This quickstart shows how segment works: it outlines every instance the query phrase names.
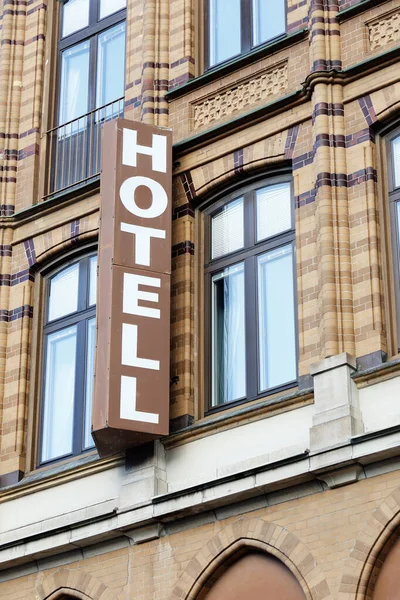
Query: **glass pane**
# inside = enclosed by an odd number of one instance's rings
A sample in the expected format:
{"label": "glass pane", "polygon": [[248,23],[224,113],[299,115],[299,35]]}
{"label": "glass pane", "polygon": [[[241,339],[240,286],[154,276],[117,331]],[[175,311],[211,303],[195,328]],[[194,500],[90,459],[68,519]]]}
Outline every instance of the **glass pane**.
{"label": "glass pane", "polygon": [[72,452],[73,421],[75,376],[76,344],[77,326],[72,326],[47,336],[46,353],[46,371],[43,416],[42,447],[41,460],[44,461],[63,456]]}
{"label": "glass pane", "polygon": [[400,202],[397,202],[397,223],[398,231],[399,247],[400,249]]}
{"label": "glass pane", "polygon": [[400,187],[400,135],[399,137],[392,141],[393,147],[394,166],[394,170],[395,188]]}
{"label": "glass pane", "polygon": [[209,39],[210,67],[240,53],[241,51],[241,35],[240,0],[209,0],[210,13],[209,14]]}
{"label": "glass pane", "polygon": [[97,256],[93,256],[90,260],[90,272],[89,295],[89,306],[96,305],[97,283]]}
{"label": "glass pane", "polygon": [[95,355],[96,333],[96,319],[94,318],[87,322],[87,338],[86,361],[86,379],[85,402],[85,414],[84,437],[84,449],[90,448],[94,446],[94,443],[91,435],[92,415],[92,403],[93,395],[94,377]]}
{"label": "glass pane", "polygon": [[245,344],[245,307],[244,284],[244,264],[241,263],[226,269],[212,278],[212,406],[218,405],[245,397],[246,393],[246,367]]}
{"label": "glass pane", "polygon": [[293,248],[291,244],[262,255],[258,258],[258,300],[259,322],[259,387],[261,391],[287,383],[296,379],[296,353],[294,299],[293,272]]}
{"label": "glass pane", "polygon": [[107,16],[114,13],[123,8],[126,7],[126,0],[100,0],[100,20]]}
{"label": "glass pane", "polygon": [[79,264],[77,263],[63,270],[50,280],[50,290],[49,303],[48,322],[76,311],[78,306],[78,293],[79,271]]}
{"label": "glass pane", "polygon": [[259,44],[285,33],[286,27],[285,0],[253,0],[253,45]]}
{"label": "glass pane", "polygon": [[124,22],[102,33],[98,38],[98,55],[97,78],[97,91],[96,106],[99,107],[114,101],[124,95],[125,67],[125,22]]}
{"label": "glass pane", "polygon": [[65,50],[62,54],[60,104],[59,122],[61,124],[77,118],[85,114],[88,110],[88,91],[89,69],[89,49],[90,45],[89,40]]}
{"label": "glass pane", "polygon": [[262,240],[288,230],[292,229],[291,204],[291,194],[289,182],[271,186],[256,191],[257,202],[257,241]]}
{"label": "glass pane", "polygon": [[69,0],[63,4],[63,14],[62,37],[68,36],[74,32],[88,26],[89,22],[89,0]]}
{"label": "glass pane", "polygon": [[240,249],[244,247],[243,204],[243,197],[236,200],[225,205],[221,211],[212,218],[211,228],[212,230],[212,258],[214,259]]}

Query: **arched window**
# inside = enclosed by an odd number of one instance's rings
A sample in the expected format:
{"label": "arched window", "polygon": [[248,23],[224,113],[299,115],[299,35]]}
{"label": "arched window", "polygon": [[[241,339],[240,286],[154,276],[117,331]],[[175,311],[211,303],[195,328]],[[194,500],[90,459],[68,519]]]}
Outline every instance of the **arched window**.
{"label": "arched window", "polygon": [[390,219],[392,226],[392,238],[395,294],[396,307],[397,333],[397,351],[400,351],[400,127],[388,136],[387,141],[388,188],[389,196]]}
{"label": "arched window", "polygon": [[206,380],[210,381],[207,404],[209,410],[219,410],[229,404],[243,402],[294,386],[297,379],[297,324],[295,239],[293,194],[290,176],[282,176],[255,183],[225,197],[205,210],[205,268],[205,314],[207,323],[205,363]]}
{"label": "arched window", "polygon": [[270,555],[254,552],[241,557],[221,575],[205,595],[199,596],[205,600],[242,600],[246,598],[253,600],[305,600],[304,592],[294,575],[281,561]]}
{"label": "arched window", "polygon": [[91,420],[96,330],[95,318],[96,310],[97,255],[90,255],[79,259],[49,276],[46,281],[46,296],[43,335],[43,362],[39,446],[38,464],[42,464],[61,458],[79,454],[93,447],[93,441],[91,435]]}

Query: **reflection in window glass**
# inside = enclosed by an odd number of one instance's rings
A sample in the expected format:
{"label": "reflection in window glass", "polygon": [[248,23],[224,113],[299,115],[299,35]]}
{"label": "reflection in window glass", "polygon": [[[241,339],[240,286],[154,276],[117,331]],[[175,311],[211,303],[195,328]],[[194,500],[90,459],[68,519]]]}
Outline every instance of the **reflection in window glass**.
{"label": "reflection in window glass", "polygon": [[259,348],[260,352],[259,371],[259,387],[261,391],[287,383],[296,379],[296,354],[294,300],[293,271],[293,248],[291,244],[273,250],[258,257],[258,294],[259,316]]}
{"label": "reflection in window glass", "polygon": [[220,257],[237,250],[243,248],[244,242],[243,200],[242,197],[225,205],[222,210],[213,216],[211,225],[212,229],[212,250],[211,254],[213,259]]}
{"label": "reflection in window glass", "polygon": [[285,4],[284,0],[274,0],[270,1],[266,0],[253,0],[253,45],[257,45],[274,38],[284,33],[286,29],[286,24]]}
{"label": "reflection in window glass", "polygon": [[99,35],[98,40],[97,90],[97,96],[96,103],[97,107],[103,106],[115,100],[124,95],[125,55],[125,23],[121,23]]}
{"label": "reflection in window glass", "polygon": [[69,0],[63,4],[63,12],[62,37],[65,37],[89,25],[89,0]]}
{"label": "reflection in window glass", "polygon": [[120,10],[126,6],[126,0],[100,0],[100,19],[101,19]]}
{"label": "reflection in window glass", "polygon": [[84,438],[84,448],[87,449],[93,447],[94,443],[91,434],[92,412],[92,404],[94,381],[95,354],[96,334],[96,319],[94,318],[87,322],[87,337],[86,360],[86,379],[85,402],[85,415]]}
{"label": "reflection in window glass", "polygon": [[42,462],[72,453],[72,439],[74,404],[75,378],[76,346],[77,327],[73,326],[56,332],[47,336],[47,356],[45,386],[43,416],[42,445]]}
{"label": "reflection in window glass", "polygon": [[89,70],[89,53],[90,45],[89,41],[85,41],[66,50],[62,54],[61,77],[60,104],[59,124],[66,123],[83,115],[88,111],[88,92]]}
{"label": "reflection in window glass", "polygon": [[213,276],[212,282],[212,404],[215,406],[242,398],[246,395],[246,367],[245,344],[245,305],[244,282],[244,264],[240,263],[226,269],[222,272]]}
{"label": "reflection in window glass", "polygon": [[257,202],[257,241],[265,239],[291,229],[292,225],[291,208],[291,195],[289,183],[281,183],[283,184],[274,185],[258,190],[256,194]]}
{"label": "reflection in window glass", "polygon": [[79,264],[77,263],[63,270],[57,275],[50,280],[50,289],[49,306],[48,321],[51,321],[76,311],[78,304],[78,292],[79,270]]}
{"label": "reflection in window glass", "polygon": [[400,187],[400,136],[394,139],[393,142],[393,150],[394,166],[394,170],[395,188]]}
{"label": "reflection in window glass", "polygon": [[241,51],[241,31],[240,0],[210,0],[209,5],[210,14],[209,17],[209,46],[210,56],[209,60],[210,66],[217,64],[240,53]]}
{"label": "reflection in window glass", "polygon": [[90,271],[89,294],[89,306],[96,304],[97,286],[97,256],[93,256],[90,260]]}

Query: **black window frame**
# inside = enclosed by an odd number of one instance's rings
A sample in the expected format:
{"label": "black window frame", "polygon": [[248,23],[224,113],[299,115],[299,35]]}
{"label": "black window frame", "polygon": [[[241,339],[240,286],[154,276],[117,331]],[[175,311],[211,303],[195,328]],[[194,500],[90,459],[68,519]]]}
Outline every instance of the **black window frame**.
{"label": "black window frame", "polygon": [[[89,448],[84,448],[86,379],[87,358],[86,354],[87,328],[87,323],[96,317],[97,304],[89,305],[90,277],[90,260],[99,254],[94,250],[82,256],[75,257],[68,261],[64,261],[59,267],[45,275],[45,301],[42,331],[42,350],[41,383],[39,410],[39,425],[36,463],[38,468],[74,457],[95,451],[95,444]],[[72,452],[64,455],[46,460],[42,460],[44,407],[45,395],[45,386],[47,371],[47,336],[73,325],[77,326],[75,367],[74,407],[72,437]],[[53,320],[49,322],[48,318],[51,280],[62,272],[76,264],[79,264],[78,295],[78,308],[75,312]]]}
{"label": "black window frame", "polygon": [[[205,331],[204,346],[205,352],[204,369],[205,391],[205,414],[217,412],[294,388],[298,383],[299,342],[298,331],[298,304],[297,281],[295,215],[293,180],[291,174],[284,174],[265,178],[261,178],[225,195],[204,209],[204,313]],[[259,352],[257,283],[257,257],[267,252],[290,244],[293,248],[293,282],[296,379],[274,387],[259,391]],[[212,299],[211,289],[212,285],[212,277],[227,267],[232,266],[243,261],[245,265],[245,307],[246,371],[246,396],[240,399],[213,406],[212,401]],[[257,242],[256,234],[256,194],[257,190],[280,183],[290,183],[291,199],[291,229],[266,239]],[[244,216],[244,248],[215,259],[211,259],[211,220],[225,205],[243,196]]]}
{"label": "black window frame", "polygon": [[[98,37],[116,26],[125,24],[125,34],[124,63],[126,67],[126,36],[127,10],[126,6],[100,20],[100,0],[89,0],[89,22],[87,26],[66,36],[62,36],[64,9],[70,0],[59,2],[57,44],[55,51],[56,71],[51,117],[52,127],[47,133],[47,168],[44,198],[52,196],[57,193],[64,193],[98,181],[101,168],[101,130],[104,122],[123,116],[124,112],[126,70],[125,68],[122,95],[113,99],[106,104],[97,105],[98,63]],[[70,119],[62,114],[63,106],[61,94],[62,88],[63,53],[85,42],[89,42],[88,86],[86,107],[83,112]]]}
{"label": "black window frame", "polygon": [[287,35],[288,5],[287,0],[283,0],[285,13],[285,30],[280,34],[257,44],[253,44],[253,19],[252,0],[240,0],[241,30],[241,49],[239,53],[217,63],[210,64],[210,0],[204,0],[204,54],[205,70],[211,70],[217,68],[234,59],[247,53],[256,48],[269,44],[286,36]]}
{"label": "black window frame", "polygon": [[57,69],[57,92],[55,105],[54,120],[56,125],[63,125],[60,122],[60,99],[62,67],[62,53],[66,50],[76,45],[90,39],[89,62],[88,104],[86,113],[96,109],[97,68],[98,36],[105,31],[125,21],[127,12],[126,7],[100,20],[100,0],[89,0],[89,25],[67,36],[62,37],[64,7],[68,2],[68,0],[60,2],[60,12],[58,36]]}
{"label": "black window frame", "polygon": [[391,239],[393,263],[394,294],[395,302],[396,329],[397,339],[396,345],[398,354],[400,351],[400,221],[398,216],[397,205],[400,205],[400,185],[396,188],[395,181],[395,175],[394,154],[392,150],[392,144],[395,139],[400,138],[400,126],[389,134],[386,139],[386,147],[388,175],[388,190],[389,212],[391,227]]}

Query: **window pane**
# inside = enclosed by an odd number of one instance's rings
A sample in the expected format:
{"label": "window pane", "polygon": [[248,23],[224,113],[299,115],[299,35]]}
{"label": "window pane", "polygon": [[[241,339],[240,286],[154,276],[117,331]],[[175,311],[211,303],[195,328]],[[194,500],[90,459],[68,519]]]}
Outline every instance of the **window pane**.
{"label": "window pane", "polygon": [[91,435],[92,413],[92,403],[93,395],[94,377],[95,355],[96,333],[96,321],[94,317],[93,319],[89,320],[87,324],[87,337],[86,360],[86,379],[85,402],[85,415],[84,438],[84,447],[85,449],[93,447],[94,443]]}
{"label": "window pane", "polygon": [[242,398],[246,395],[246,367],[245,344],[245,308],[244,285],[244,263],[227,268],[223,272],[213,276],[212,282],[212,405],[214,406]]}
{"label": "window pane", "polygon": [[63,270],[50,280],[50,288],[49,307],[48,322],[76,311],[78,306],[78,292],[79,270],[79,264],[77,263]]}
{"label": "window pane", "polygon": [[214,259],[243,248],[244,244],[243,209],[243,197],[236,200],[225,205],[221,211],[212,218],[211,228],[212,230],[212,258]]}
{"label": "window pane", "polygon": [[73,416],[74,408],[75,369],[76,349],[76,339],[77,331],[75,325],[52,334],[47,337],[46,354],[46,373],[45,386],[42,443],[42,453],[41,460],[46,461],[72,453]]}
{"label": "window pane", "polygon": [[126,0],[100,0],[100,20],[107,16],[114,13],[123,8],[126,7]]}
{"label": "window pane", "polygon": [[89,295],[89,306],[96,305],[97,283],[97,256],[93,256],[90,260],[90,272]]}
{"label": "window pane", "polygon": [[257,199],[257,241],[262,240],[288,230],[292,229],[291,204],[291,192],[289,183],[284,183],[267,187],[257,191],[256,195]]}
{"label": "window pane", "polygon": [[123,96],[124,92],[125,68],[125,23],[121,23],[98,36],[98,55],[97,78],[97,93],[96,106],[99,107],[109,103]]}
{"label": "window pane", "polygon": [[285,0],[253,0],[253,46],[264,42],[284,33],[286,28]]}
{"label": "window pane", "polygon": [[63,4],[63,15],[62,38],[89,25],[89,0],[69,0]]}
{"label": "window pane", "polygon": [[89,40],[65,50],[62,54],[61,79],[60,102],[60,113],[59,117],[60,125],[83,115],[88,111],[88,91],[89,69],[89,49],[90,45]]}
{"label": "window pane", "polygon": [[259,383],[260,391],[284,384],[296,379],[296,353],[295,330],[293,274],[293,248],[291,244],[264,254],[258,258],[259,353],[260,358],[259,369]]}
{"label": "window pane", "polygon": [[241,33],[240,0],[209,0],[209,40],[210,66],[221,62],[241,52]]}
{"label": "window pane", "polygon": [[393,147],[394,166],[394,170],[395,188],[400,187],[400,135],[399,137],[392,141]]}

